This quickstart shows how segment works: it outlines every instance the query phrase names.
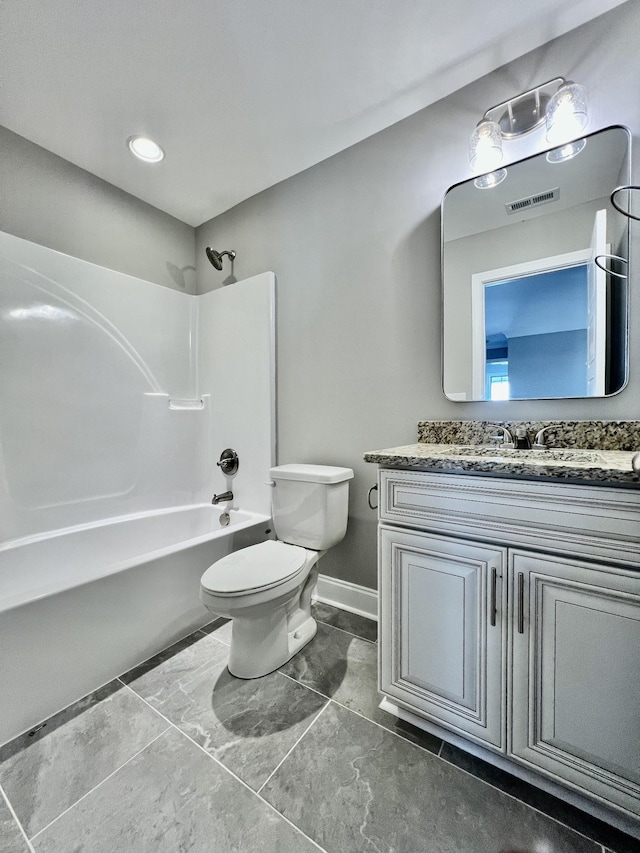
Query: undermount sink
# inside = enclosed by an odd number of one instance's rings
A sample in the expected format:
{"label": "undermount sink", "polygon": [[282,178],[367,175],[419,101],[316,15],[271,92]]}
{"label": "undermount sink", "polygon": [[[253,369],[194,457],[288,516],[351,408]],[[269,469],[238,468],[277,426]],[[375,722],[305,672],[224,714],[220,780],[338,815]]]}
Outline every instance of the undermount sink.
{"label": "undermount sink", "polygon": [[578,464],[599,463],[603,461],[602,455],[596,451],[573,449],[554,449],[538,450],[504,448],[499,445],[495,446],[479,445],[451,445],[449,452],[452,456],[506,458],[515,461],[521,460],[534,461],[542,464],[555,461],[564,462],[574,462]]}

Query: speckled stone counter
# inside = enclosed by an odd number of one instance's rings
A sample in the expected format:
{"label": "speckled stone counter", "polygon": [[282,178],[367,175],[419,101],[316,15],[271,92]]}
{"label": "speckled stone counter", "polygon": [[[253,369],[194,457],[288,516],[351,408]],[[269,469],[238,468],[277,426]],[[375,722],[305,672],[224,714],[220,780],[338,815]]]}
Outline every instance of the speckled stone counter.
{"label": "speckled stone counter", "polygon": [[[640,477],[633,471],[631,462],[635,452],[640,450],[640,421],[603,421],[550,423],[546,422],[482,422],[478,421],[436,422],[421,421],[418,426],[419,443],[364,453],[364,460],[385,467],[392,467],[531,479],[546,478],[598,485],[640,488]],[[487,445],[497,426],[505,426],[514,434],[517,427],[524,427],[532,439],[543,426],[553,426],[545,435],[550,451],[509,450]],[[553,458],[556,453],[563,458]]]}
{"label": "speckled stone counter", "polygon": [[601,451],[640,451],[640,421],[497,421],[418,421],[418,442],[432,444],[469,444],[480,445],[489,443],[490,437],[498,431],[498,427],[505,427],[514,435],[517,428],[524,428],[532,441],[539,430],[545,427],[545,443],[551,448],[570,448],[591,449]]}

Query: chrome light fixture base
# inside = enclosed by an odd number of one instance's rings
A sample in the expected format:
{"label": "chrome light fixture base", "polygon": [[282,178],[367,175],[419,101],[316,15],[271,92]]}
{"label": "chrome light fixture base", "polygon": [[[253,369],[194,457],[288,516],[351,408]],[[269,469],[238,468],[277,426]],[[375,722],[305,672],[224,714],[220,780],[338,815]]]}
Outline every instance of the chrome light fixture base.
{"label": "chrome light fixture base", "polygon": [[[575,140],[587,124],[588,120],[586,90],[579,84],[557,77],[522,93],[487,110],[471,136],[469,147],[469,160],[473,172],[495,173],[503,158],[502,147],[503,141],[517,138],[535,131],[546,123],[547,140],[559,149],[570,140]],[[578,153],[581,149],[571,152],[567,151],[553,155],[549,162],[560,162]],[[485,182],[478,188],[488,188],[496,183]]]}
{"label": "chrome light fixture base", "polygon": [[557,91],[565,82],[564,78],[558,77],[531,89],[493,107],[486,111],[483,118],[497,122],[504,139],[516,138],[531,132],[539,127],[545,122],[547,106]]}

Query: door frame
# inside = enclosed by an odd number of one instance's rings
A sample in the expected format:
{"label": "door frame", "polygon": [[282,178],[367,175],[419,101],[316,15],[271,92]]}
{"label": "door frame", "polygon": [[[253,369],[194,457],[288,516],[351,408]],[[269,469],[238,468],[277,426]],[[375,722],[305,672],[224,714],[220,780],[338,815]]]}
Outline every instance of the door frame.
{"label": "door frame", "polygon": [[485,288],[511,278],[523,278],[580,265],[588,265],[594,258],[590,247],[581,250],[510,265],[495,269],[472,274],[471,279],[472,341],[472,400],[485,400],[486,363]]}

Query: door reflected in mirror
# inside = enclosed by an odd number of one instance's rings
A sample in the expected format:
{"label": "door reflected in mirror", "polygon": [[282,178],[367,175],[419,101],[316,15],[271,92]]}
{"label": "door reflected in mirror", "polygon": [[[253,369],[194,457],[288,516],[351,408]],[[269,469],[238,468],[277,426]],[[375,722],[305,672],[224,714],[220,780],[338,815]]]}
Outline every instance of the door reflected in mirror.
{"label": "door reflected in mirror", "polygon": [[[575,157],[560,160],[543,153],[506,167],[507,178],[492,186],[470,180],[449,189],[443,202],[443,388],[452,401],[598,397],[616,393],[627,383],[627,320],[628,288],[622,263],[606,256],[628,257],[628,221],[612,207],[609,196],[615,187],[629,182],[629,132],[618,126],[588,136]],[[597,256],[608,273],[594,262]]]}

